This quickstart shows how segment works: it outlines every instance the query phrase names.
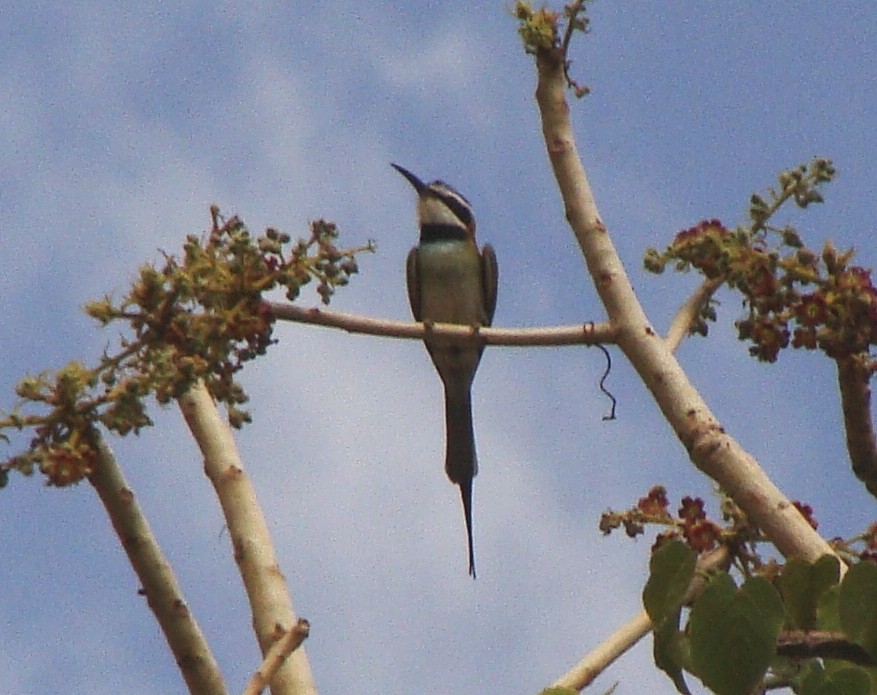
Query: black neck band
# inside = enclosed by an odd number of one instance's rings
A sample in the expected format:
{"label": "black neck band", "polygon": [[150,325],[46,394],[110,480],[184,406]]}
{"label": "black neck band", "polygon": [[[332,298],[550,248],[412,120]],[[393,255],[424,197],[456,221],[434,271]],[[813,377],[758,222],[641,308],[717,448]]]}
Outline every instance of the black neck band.
{"label": "black neck band", "polygon": [[420,243],[425,243],[454,240],[466,240],[469,235],[468,231],[463,226],[448,224],[427,224],[421,226],[420,235]]}

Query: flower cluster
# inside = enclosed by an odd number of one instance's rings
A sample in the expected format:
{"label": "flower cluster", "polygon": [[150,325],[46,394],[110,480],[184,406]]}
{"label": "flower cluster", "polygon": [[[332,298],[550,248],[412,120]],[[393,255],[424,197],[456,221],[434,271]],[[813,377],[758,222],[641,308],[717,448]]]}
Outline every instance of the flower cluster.
{"label": "flower cluster", "polygon": [[877,522],[873,522],[860,534],[848,539],[838,538],[833,538],[830,542],[835,551],[850,564],[860,560],[877,564]]}
{"label": "flower cluster", "polygon": [[600,529],[604,534],[610,534],[615,528],[624,527],[627,536],[635,537],[644,533],[645,525],[652,524],[669,527],[657,537],[656,546],[660,545],[672,538],[682,537],[691,548],[698,551],[712,550],[723,538],[723,528],[707,518],[704,509],[704,502],[701,498],[684,497],[675,517],[670,514],[666,489],[660,485],[654,485],[645,496],[639,499],[635,507],[623,512],[606,512],[601,516]]}
{"label": "flower cluster", "polygon": [[537,10],[523,0],[517,0],[512,10],[512,14],[519,22],[518,33],[523,41],[525,52],[532,55],[560,55],[562,60],[564,75],[568,86],[578,99],[590,94],[590,88],[575,81],[570,74],[570,61],[566,58],[571,38],[575,32],[588,33],[590,21],[586,11],[586,5],[589,0],[575,0],[564,7],[562,20],[560,13],[552,11],[544,6]]}
{"label": "flower cluster", "polygon": [[[606,535],[621,527],[628,536],[634,538],[645,533],[646,524],[662,528],[657,535],[652,548],[653,553],[672,540],[679,540],[698,553],[708,552],[722,546],[729,550],[737,566],[746,574],[756,573],[771,579],[782,569],[774,557],[763,558],[758,546],[768,540],[729,496],[719,493],[719,521],[710,519],[706,512],[704,500],[700,497],[684,496],[674,514],[670,510],[667,490],[661,485],[655,485],[630,509],[620,512],[610,510],[602,514],[599,528]],[[831,542],[838,554],[851,558],[877,559],[877,522],[864,533],[850,540],[836,539]],[[808,504],[795,500],[791,503],[814,529],[819,528],[812,507]],[[855,545],[865,545],[860,552]]]}
{"label": "flower cluster", "polygon": [[203,382],[215,400],[226,405],[230,423],[237,428],[249,420],[249,414],[239,407],[248,399],[235,377],[247,362],[264,353],[271,344],[274,319],[263,297],[266,292],[282,288],[289,300],[295,299],[304,285],[315,279],[323,303],[358,270],[355,255],[374,246],[342,250],[335,245],[339,233],[334,224],[321,220],[312,223],[310,238],[291,245],[287,234],[269,228],[263,236],[253,237],[239,218],[224,219],[212,208],[212,229],[203,237],[191,235],[186,239],[181,260],[166,255],[163,267],[144,266],[127,296],[117,304],[108,298],[87,305],[86,312],[104,325],[122,320],[131,328],[116,354],[105,354],[94,369],[73,362],[55,373],[29,377],[20,383],[16,392],[26,406],[38,405],[39,413],[24,415],[19,408],[0,420],[0,437],[3,429],[33,428],[35,435],[26,451],[0,464],[0,487],[6,482],[10,469],[29,474],[37,467],[52,485],[75,484],[91,473],[96,455],[91,436],[97,423],[123,436],[152,424],[144,402],[151,394],[162,405],[184,394],[195,382]]}
{"label": "flower cluster", "polygon": [[559,42],[558,21],[559,17],[558,13],[551,11],[544,7],[535,11],[530,5],[522,0],[518,0],[513,10],[514,17],[520,21],[518,30],[527,51],[533,53],[541,49],[549,49],[557,46]]}
{"label": "flower cluster", "polygon": [[796,500],[792,500],[793,505],[805,519],[814,530],[817,530],[819,525],[814,516],[814,511],[811,505]]}
{"label": "flower cluster", "polygon": [[[719,220],[704,221],[677,234],[672,243],[662,254],[651,248],[645,258],[646,269],[661,273],[669,262],[678,270],[696,269],[709,279],[722,281],[742,294],[747,315],[736,323],[740,339],[751,341],[750,353],[761,361],[774,362],[780,350],[787,347],[822,350],[834,358],[868,351],[877,341],[877,293],[870,270],[850,264],[853,251],[839,252],[828,241],[820,253],[804,246],[796,230],[790,227],[776,228],[768,226],[769,220],[785,201],[793,200],[801,207],[823,200],[816,187],[833,177],[834,169],[828,160],[817,159],[811,165],[784,172],[779,176],[780,192],[771,191],[771,203],[758,194],[750,199],[750,224],[729,231]],[[770,246],[769,234],[776,235],[777,242]]]}

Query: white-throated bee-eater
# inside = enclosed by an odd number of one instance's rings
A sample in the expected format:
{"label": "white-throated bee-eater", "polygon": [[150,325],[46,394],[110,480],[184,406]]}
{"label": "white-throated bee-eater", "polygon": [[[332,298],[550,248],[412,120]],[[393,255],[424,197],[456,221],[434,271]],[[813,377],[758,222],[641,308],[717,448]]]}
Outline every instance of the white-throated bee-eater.
{"label": "white-throated bee-eater", "polygon": [[[467,199],[441,180],[427,184],[401,166],[391,164],[413,186],[418,195],[417,216],[420,227],[419,243],[407,256],[407,286],[410,304],[415,320],[427,323],[446,323],[473,326],[491,326],[496,306],[498,269],[494,249],[485,243],[480,252],[475,240],[476,225],[472,208]],[[472,483],[478,469],[472,417],[471,388],[484,346],[427,338],[424,343],[445,387],[446,449],[445,470],[450,480],[460,488],[464,512],[468,543],[469,573],[474,578],[475,568],[472,526]]]}

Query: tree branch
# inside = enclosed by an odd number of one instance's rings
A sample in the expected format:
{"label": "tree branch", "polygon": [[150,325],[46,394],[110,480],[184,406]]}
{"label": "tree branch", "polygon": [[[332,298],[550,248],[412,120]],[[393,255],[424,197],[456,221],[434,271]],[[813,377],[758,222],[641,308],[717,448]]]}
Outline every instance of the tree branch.
{"label": "tree branch", "polygon": [[[568,688],[580,691],[586,687],[610,665],[624,654],[653,628],[647,612],[643,610],[618,628],[571,669],[555,681],[550,687],[559,688]],[[728,566],[731,560],[731,553],[723,546],[704,555],[698,560],[697,572],[686,593],[684,601],[687,606],[702,592],[706,585],[705,573],[713,569]]]}
{"label": "tree branch", "polygon": [[294,651],[300,647],[304,640],[308,637],[310,626],[307,620],[299,619],[296,625],[277,638],[265,656],[263,661],[250,680],[244,691],[244,695],[259,695],[268,686],[277,670]]}
{"label": "tree branch", "polygon": [[812,561],[833,551],[768,477],[753,458],[734,439],[727,435],[674,357],[667,342],[659,337],[647,319],[600,216],[575,144],[565,94],[564,65],[565,57],[558,48],[537,51],[538,83],[536,97],[542,119],[543,135],[556,179],[564,201],[567,218],[584,255],[588,268],[612,325],[618,329],[617,343],[641,377],[695,465],[719,484],[763,531],[782,554]]}
{"label": "tree branch", "polygon": [[190,611],[170,566],[155,538],[111,450],[99,433],[94,430],[92,438],[97,454],[94,469],[88,479],[98,494],[142,587],[141,591],[157,620],[190,692],[208,695],[224,695],[227,691],[222,675],[204,636]]}
{"label": "tree branch", "polygon": [[822,658],[843,660],[854,664],[872,667],[877,665],[877,661],[863,648],[859,645],[850,641],[845,634],[838,632],[804,631],[789,631],[780,633],[777,644],[777,655],[795,659]]}
{"label": "tree branch", "polygon": [[[254,626],[262,654],[267,655],[276,639],[276,627],[289,631],[298,622],[284,578],[277,562],[267,525],[251,482],[245,471],[230,429],[217,410],[215,404],[202,383],[193,386],[178,402],[184,417],[204,457],[205,472],[216,490],[233,544],[234,556],[239,568],[250,604]],[[316,689],[304,649],[297,649],[278,669],[271,683],[272,695],[315,695]]]}
{"label": "tree branch", "polygon": [[352,333],[421,340],[427,337],[448,337],[463,341],[470,340],[488,345],[507,346],[547,346],[608,344],[616,342],[616,331],[607,324],[588,323],[577,325],[540,328],[525,328],[507,329],[488,327],[476,327],[437,323],[428,324],[369,318],[345,313],[327,311],[317,308],[307,308],[292,304],[268,302],[268,306],[275,318],[290,321],[339,328]]}
{"label": "tree branch", "polygon": [[677,312],[667,332],[666,341],[669,349],[675,352],[705,305],[722,284],[722,279],[707,279],[693,292]]}
{"label": "tree branch", "polygon": [[877,497],[877,445],[872,421],[870,381],[871,374],[868,363],[869,357],[866,353],[842,357],[837,360],[838,375],[847,447],[854,473],[864,483],[866,488],[873,496]]}

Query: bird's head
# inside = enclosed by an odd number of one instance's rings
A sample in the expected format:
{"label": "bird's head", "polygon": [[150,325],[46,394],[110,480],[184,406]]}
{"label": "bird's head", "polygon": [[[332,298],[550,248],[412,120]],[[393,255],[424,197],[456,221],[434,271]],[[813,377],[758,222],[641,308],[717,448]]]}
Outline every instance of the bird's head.
{"label": "bird's head", "polygon": [[439,180],[427,184],[406,169],[396,164],[390,164],[411,183],[418,195],[417,213],[422,232],[441,229],[451,230],[455,227],[474,239],[476,224],[471,205],[465,197],[447,184]]}

